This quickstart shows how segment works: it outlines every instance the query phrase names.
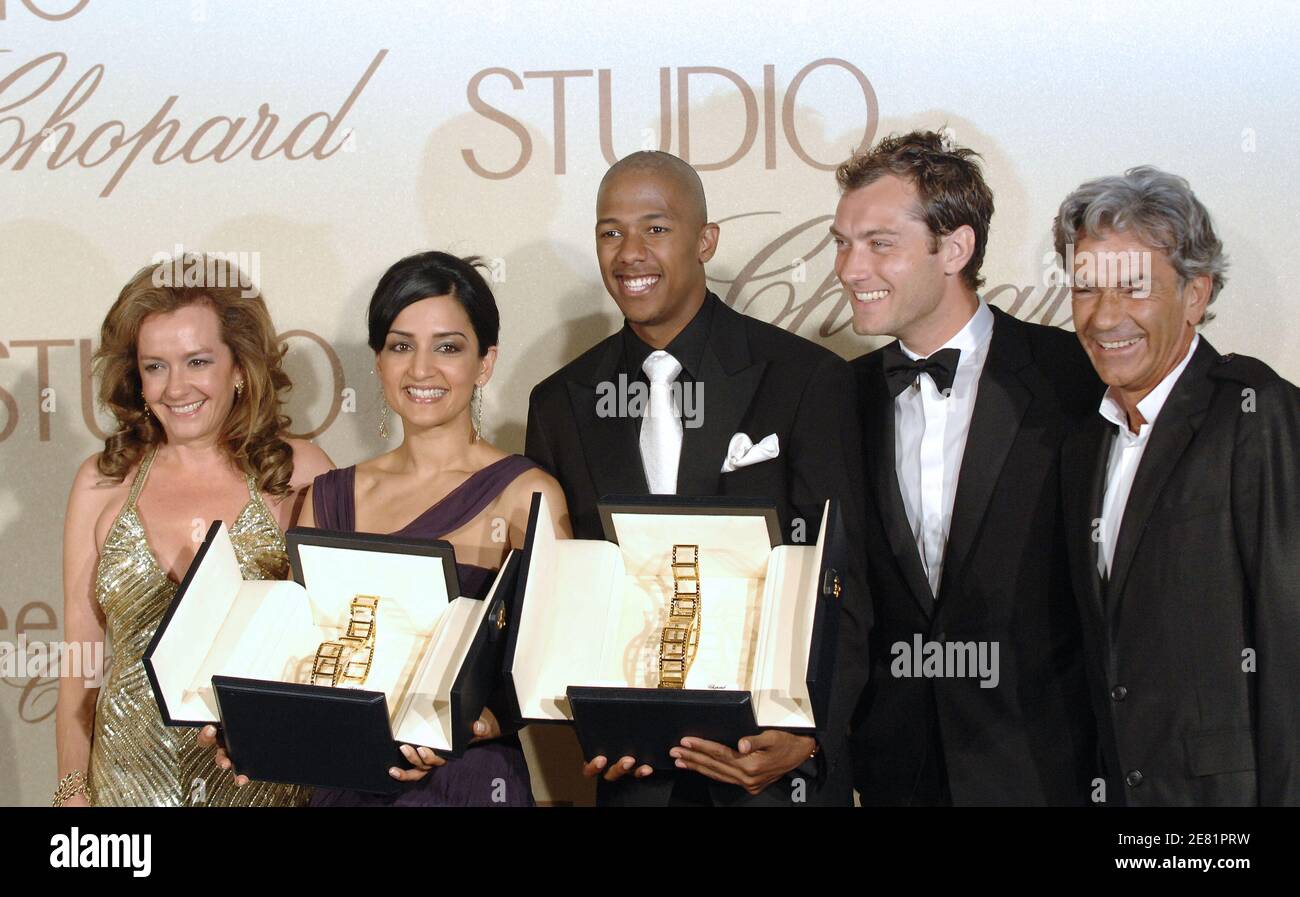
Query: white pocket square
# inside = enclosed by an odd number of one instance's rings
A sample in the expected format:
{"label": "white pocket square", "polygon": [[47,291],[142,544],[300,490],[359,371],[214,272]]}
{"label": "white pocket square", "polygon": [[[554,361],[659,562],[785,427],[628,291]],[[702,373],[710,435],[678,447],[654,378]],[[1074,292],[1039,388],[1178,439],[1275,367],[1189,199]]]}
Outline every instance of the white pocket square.
{"label": "white pocket square", "polygon": [[755,445],[745,433],[735,433],[731,439],[725,461],[721,469],[722,473],[730,472],[742,467],[748,466],[775,458],[779,455],[779,443],[776,433],[768,435]]}

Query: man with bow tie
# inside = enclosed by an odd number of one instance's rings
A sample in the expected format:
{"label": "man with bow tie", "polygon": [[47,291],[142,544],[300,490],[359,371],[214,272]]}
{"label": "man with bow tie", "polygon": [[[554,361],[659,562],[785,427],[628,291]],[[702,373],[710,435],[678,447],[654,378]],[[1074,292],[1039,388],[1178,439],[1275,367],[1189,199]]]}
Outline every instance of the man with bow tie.
{"label": "man with bow tie", "polygon": [[[1086,693],[1080,627],[1068,573],[1059,494],[1060,447],[1065,435],[1096,406],[1101,387],[1072,334],[1022,322],[988,305],[977,293],[994,201],[974,154],[929,131],[887,138],[841,165],[836,176],[842,191],[831,232],[836,248],[836,271],[851,300],[855,333],[897,339],[854,361],[865,434],[867,571],[874,610],[870,674],[853,721],[854,780],[864,805],[1082,805],[1095,767],[1095,733]],[[962,658],[995,657],[999,668],[982,677]]]}
{"label": "man with bow tie", "polygon": [[[716,250],[720,228],[709,221],[700,177],[685,161],[664,152],[637,152],[617,162],[603,177],[597,196],[595,240],[604,285],[625,318],[625,326],[534,387],[530,401],[525,453],[555,475],[565,491],[575,538],[604,538],[596,503],[602,496],[660,494],[761,498],[774,502],[788,541],[814,542],[827,498],[838,502],[849,545],[860,540],[862,509],[860,442],[851,370],[841,358],[807,340],[733,310],[707,288],[704,267]],[[597,778],[601,805],[852,804],[846,733],[859,684],[870,612],[859,570],[848,570],[842,595],[841,659],[828,721],[815,738],[774,730],[758,732],[730,746],[693,738],[671,748],[678,770],[656,772],[631,757],[590,758],[583,772]],[[641,413],[609,413],[623,405],[605,400],[621,385],[648,394]]]}

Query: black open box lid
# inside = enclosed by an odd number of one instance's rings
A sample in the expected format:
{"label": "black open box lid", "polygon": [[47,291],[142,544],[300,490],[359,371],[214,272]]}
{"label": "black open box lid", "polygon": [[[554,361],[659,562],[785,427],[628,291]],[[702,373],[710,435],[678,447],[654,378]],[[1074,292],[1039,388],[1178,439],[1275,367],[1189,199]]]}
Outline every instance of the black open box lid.
{"label": "black open box lid", "polygon": [[[195,713],[192,704],[179,713],[169,706],[168,695],[178,695],[176,683],[166,689],[160,678],[169,675],[166,663],[160,671],[155,656],[177,614],[191,594],[196,577],[210,590],[214,575],[203,570],[229,549],[229,536],[218,521],[210,529],[146,654],[145,664],[166,724],[199,726],[219,720],[232,761],[241,774],[260,780],[392,794],[402,786],[386,774],[391,766],[407,767],[394,739],[387,699],[382,691],[321,686],[271,678],[213,674],[211,680],[217,719]],[[519,558],[512,552],[485,602],[460,597],[452,546],[447,542],[296,527],[285,534],[294,582],[278,584],[306,598],[314,557],[331,556],[348,577],[361,576],[369,555],[380,553],[390,558],[388,566],[406,566],[413,576],[430,581],[430,600],[448,602],[441,614],[444,618],[456,609],[465,631],[447,634],[448,648],[442,652],[445,670],[428,669],[440,660],[427,657],[410,672],[425,682],[431,675],[444,684],[458,658],[447,705],[437,718],[449,718],[450,739],[432,746],[441,756],[460,757],[472,736],[472,727],[494,686],[504,644],[500,634],[507,614],[498,595],[512,595]],[[316,590],[335,586],[317,572]],[[384,626],[382,606],[377,625]],[[365,553],[350,557],[337,552]],[[384,567],[378,576],[392,575]],[[237,587],[227,581],[220,588]]]}
{"label": "black open box lid", "polygon": [[[673,762],[666,752],[683,737],[692,736],[732,744],[764,727],[810,732],[826,720],[838,638],[839,604],[839,565],[844,545],[838,510],[833,502],[826,503],[824,527],[810,537],[820,552],[814,587],[810,570],[808,589],[816,591],[806,662],[807,713],[802,724],[771,726],[759,724],[752,691],[744,689],[662,689],[650,687],[566,684],[563,701],[556,695],[540,704],[535,700],[521,701],[520,694],[530,694],[529,659],[516,660],[531,652],[519,642],[531,639],[525,603],[532,565],[543,564],[552,576],[554,561],[541,555],[552,551],[554,543],[548,520],[543,521],[544,497],[534,494],[504,660],[504,672],[517,719],[524,723],[573,721],[585,756],[632,756],[657,768],[672,768]],[[606,496],[599,504],[607,542],[618,545],[616,514],[696,515],[760,519],[770,549],[783,545],[779,517],[769,501],[724,497]],[[750,543],[758,538],[758,527],[750,526]],[[598,564],[593,566],[593,581],[599,581]],[[589,587],[585,579],[576,588]]]}

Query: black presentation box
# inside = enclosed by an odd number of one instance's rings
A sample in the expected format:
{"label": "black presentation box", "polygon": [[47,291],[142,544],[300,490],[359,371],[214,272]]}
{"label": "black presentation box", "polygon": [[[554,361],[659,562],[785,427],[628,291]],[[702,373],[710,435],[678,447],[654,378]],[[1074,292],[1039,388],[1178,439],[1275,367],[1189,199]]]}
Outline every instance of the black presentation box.
{"label": "black presentation box", "polygon": [[[453,547],[447,542],[296,527],[285,534],[293,577],[291,581],[244,580],[226,526],[219,520],[212,525],[145,654],[145,665],[165,724],[177,727],[220,723],[231,759],[240,773],[259,780],[391,794],[401,786],[387,775],[389,766],[409,767],[397,747],[399,743],[428,747],[445,757],[460,757],[499,674],[508,612],[503,598],[514,595],[520,556],[512,551],[485,600],[460,596]],[[349,687],[310,684],[317,647],[344,634],[356,595],[377,596],[373,663],[363,686]]]}
{"label": "black presentation box", "polygon": [[[558,540],[544,495],[535,492],[507,638],[504,672],[521,722],[573,722],[586,757],[630,755],[659,769],[674,766],[667,750],[689,735],[733,745],[743,736],[769,727],[809,733],[825,722],[838,635],[840,585],[830,544],[842,542],[838,512],[828,500],[814,544],[783,545],[777,513],[770,503],[740,499],[671,496],[607,497],[600,504],[605,540]],[[658,649],[673,588],[671,557],[674,544],[699,546],[701,623],[698,650],[683,689],[659,689]]]}

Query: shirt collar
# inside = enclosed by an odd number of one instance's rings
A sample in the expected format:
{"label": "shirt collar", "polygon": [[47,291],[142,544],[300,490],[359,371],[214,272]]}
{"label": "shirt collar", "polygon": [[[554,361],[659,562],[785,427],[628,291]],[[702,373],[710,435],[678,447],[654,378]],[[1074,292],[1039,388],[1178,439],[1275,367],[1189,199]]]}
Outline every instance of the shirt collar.
{"label": "shirt collar", "polygon": [[1165,404],[1177,381],[1189,363],[1199,344],[1199,333],[1197,333],[1189,345],[1185,355],[1178,365],[1165,376],[1150,393],[1137,403],[1137,410],[1146,423],[1140,427],[1138,434],[1133,434],[1129,428],[1127,414],[1116,396],[1113,387],[1108,388],[1102,400],[1099,411],[1102,417],[1119,427],[1121,434],[1140,439],[1145,437]]}
{"label": "shirt collar", "polygon": [[[720,300],[709,290],[700,309],[682,331],[665,347],[665,351],[674,356],[682,366],[683,372],[693,379],[699,379],[702,360],[716,306]],[[625,322],[623,332],[623,354],[626,371],[633,376],[641,375],[643,362],[655,350],[636,335],[630,326]]]}
{"label": "shirt collar", "polygon": [[[960,349],[961,355],[958,363],[961,367],[976,361],[978,350],[987,345],[991,338],[994,325],[994,315],[984,300],[980,297],[976,310],[961,330],[935,351],[950,348]],[[899,345],[906,356],[914,361],[926,356],[919,355],[911,350],[900,340]]]}

